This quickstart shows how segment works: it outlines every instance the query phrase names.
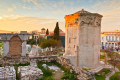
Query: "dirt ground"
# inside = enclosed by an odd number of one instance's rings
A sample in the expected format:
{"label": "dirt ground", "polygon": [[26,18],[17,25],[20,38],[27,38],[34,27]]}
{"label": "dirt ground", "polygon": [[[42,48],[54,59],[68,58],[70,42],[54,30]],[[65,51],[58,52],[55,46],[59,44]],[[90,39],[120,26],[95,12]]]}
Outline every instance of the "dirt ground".
{"label": "dirt ground", "polygon": [[53,73],[53,78],[56,80],[61,80],[61,76],[62,77],[64,73],[60,70],[56,71]]}

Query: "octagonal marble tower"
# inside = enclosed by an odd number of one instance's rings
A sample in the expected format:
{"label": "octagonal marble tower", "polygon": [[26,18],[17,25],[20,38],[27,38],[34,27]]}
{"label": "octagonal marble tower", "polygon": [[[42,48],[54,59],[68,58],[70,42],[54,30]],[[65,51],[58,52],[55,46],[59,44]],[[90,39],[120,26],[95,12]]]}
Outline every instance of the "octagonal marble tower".
{"label": "octagonal marble tower", "polygon": [[70,60],[71,64],[73,64],[75,66],[81,67],[85,67],[85,66],[87,67],[94,68],[98,66],[99,65],[100,49],[100,41],[101,25],[101,21],[102,15],[95,13],[91,13],[86,11],[82,9],[82,10],[77,12],[73,14],[67,15],[65,17],[65,30],[66,34],[65,41],[65,52],[64,57]]}

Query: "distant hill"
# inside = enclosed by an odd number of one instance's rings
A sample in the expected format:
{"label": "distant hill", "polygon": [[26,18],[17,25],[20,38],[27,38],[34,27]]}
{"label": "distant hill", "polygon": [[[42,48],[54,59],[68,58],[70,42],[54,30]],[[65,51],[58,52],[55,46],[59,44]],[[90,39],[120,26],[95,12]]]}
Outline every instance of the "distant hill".
{"label": "distant hill", "polygon": [[16,31],[12,31],[0,30],[0,33],[11,33]]}

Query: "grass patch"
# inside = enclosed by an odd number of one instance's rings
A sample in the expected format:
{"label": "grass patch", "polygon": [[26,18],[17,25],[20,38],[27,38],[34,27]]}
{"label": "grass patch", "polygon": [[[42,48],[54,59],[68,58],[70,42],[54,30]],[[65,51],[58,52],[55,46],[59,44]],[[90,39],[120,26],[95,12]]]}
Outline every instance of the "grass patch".
{"label": "grass patch", "polygon": [[100,55],[100,59],[105,59],[105,56],[104,55]]}
{"label": "grass patch", "polygon": [[116,72],[113,76],[110,77],[110,80],[120,80],[120,72]]}
{"label": "grass patch", "polygon": [[49,65],[47,64],[51,65],[51,64],[43,62],[38,62],[37,64],[38,68],[40,68],[41,69],[43,73],[43,77],[36,80],[54,80],[52,76],[54,74],[52,73],[53,71],[46,69],[41,66],[44,64],[45,64]]}
{"label": "grass patch", "polygon": [[47,70],[42,67],[42,64],[45,64],[49,66],[54,65],[55,65],[60,68],[60,69],[64,71],[64,75],[60,78],[63,80],[65,79],[70,80],[76,80],[75,75],[74,77],[75,73],[73,71],[71,74],[70,70],[67,69],[60,64],[55,61],[50,61],[52,62],[39,62],[37,63],[39,68],[43,71],[43,77],[40,79],[36,79],[39,80],[54,80],[52,77],[52,72],[54,71]]}
{"label": "grass patch", "polygon": [[59,56],[63,56],[63,53],[60,53],[58,56],[61,57]]}
{"label": "grass patch", "polygon": [[75,72],[72,72],[71,74],[70,70],[67,69],[60,64],[55,61],[50,62],[57,66],[62,70],[64,71],[64,75],[60,78],[63,80],[65,79],[72,80],[76,80],[75,75],[76,75]]}
{"label": "grass patch", "polygon": [[[103,69],[97,74],[105,75],[106,75],[111,72],[109,69],[103,68],[105,69]],[[105,74],[103,74],[103,73],[104,73]]]}
{"label": "grass patch", "polygon": [[89,68],[82,68],[83,70],[88,71],[91,69]]}
{"label": "grass patch", "polygon": [[105,80],[105,76],[101,75],[98,75],[96,72],[95,75],[96,80]]}
{"label": "grass patch", "polygon": [[103,68],[105,69],[103,69],[97,73],[95,75],[96,80],[105,80],[107,74],[111,72],[109,69]]}

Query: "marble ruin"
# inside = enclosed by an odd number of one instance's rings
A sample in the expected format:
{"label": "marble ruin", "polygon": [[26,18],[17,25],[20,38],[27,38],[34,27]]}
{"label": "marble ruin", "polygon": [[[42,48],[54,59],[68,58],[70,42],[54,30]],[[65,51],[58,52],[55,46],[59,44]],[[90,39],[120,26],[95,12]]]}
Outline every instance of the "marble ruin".
{"label": "marble ruin", "polygon": [[73,66],[83,67],[87,67],[94,68],[98,66],[99,66],[100,49],[100,41],[101,25],[101,21],[102,15],[95,13],[91,13],[86,11],[82,9],[82,10],[70,15],[66,15],[65,18],[65,27],[66,35],[65,39],[66,37],[65,46],[65,52],[64,57],[70,60],[71,64],[75,65]]}
{"label": "marble ruin", "polygon": [[16,80],[16,72],[14,68],[14,67],[7,66],[5,67],[0,67],[0,80]]}
{"label": "marble ruin", "polygon": [[0,40],[3,41],[3,51],[4,57],[7,56],[11,57],[15,57],[26,56],[27,51],[26,48],[26,40],[27,40],[30,35],[31,37],[31,34],[26,33],[28,32],[24,33],[26,32],[22,32],[20,33],[1,33],[0,35],[1,39]]}
{"label": "marble ruin", "polygon": [[22,66],[18,67],[18,73],[20,77],[21,80],[35,80],[42,77],[43,76],[43,72],[38,68],[35,62],[31,62],[29,66]]}

